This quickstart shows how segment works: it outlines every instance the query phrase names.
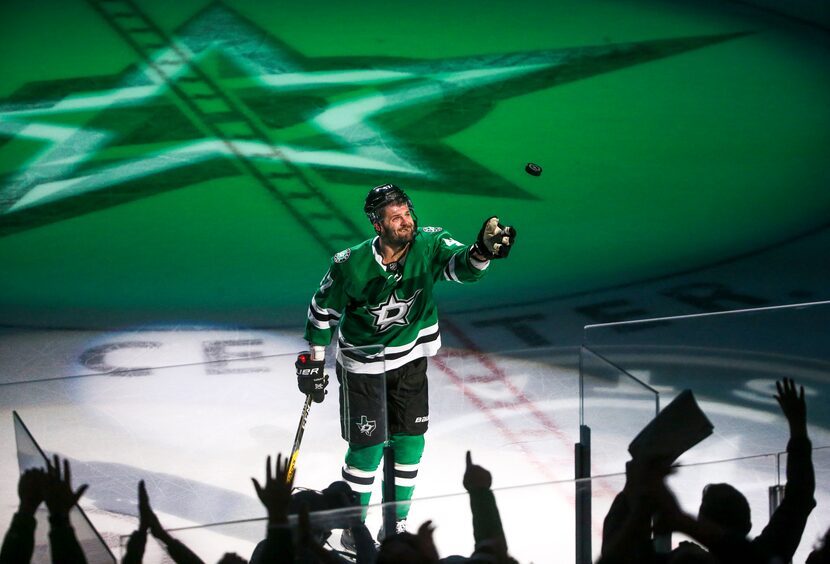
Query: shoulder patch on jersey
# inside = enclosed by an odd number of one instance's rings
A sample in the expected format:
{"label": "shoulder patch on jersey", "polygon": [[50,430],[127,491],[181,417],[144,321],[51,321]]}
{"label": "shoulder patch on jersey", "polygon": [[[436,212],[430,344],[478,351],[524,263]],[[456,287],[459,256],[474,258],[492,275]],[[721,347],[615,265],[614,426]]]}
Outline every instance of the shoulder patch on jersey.
{"label": "shoulder patch on jersey", "polygon": [[465,247],[466,245],[456,240],[451,237],[447,237],[443,239],[443,241],[448,247]]}
{"label": "shoulder patch on jersey", "polygon": [[334,255],[333,259],[335,263],[342,263],[348,260],[351,254],[351,249],[346,249],[339,252]]}
{"label": "shoulder patch on jersey", "polygon": [[443,227],[436,227],[428,226],[422,228],[422,231],[426,233],[435,233],[443,231]]}

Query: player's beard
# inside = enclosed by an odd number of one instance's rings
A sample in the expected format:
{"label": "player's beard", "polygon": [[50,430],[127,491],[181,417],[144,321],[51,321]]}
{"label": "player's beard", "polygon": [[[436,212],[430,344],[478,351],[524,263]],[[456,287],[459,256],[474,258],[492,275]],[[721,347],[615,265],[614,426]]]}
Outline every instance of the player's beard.
{"label": "player's beard", "polygon": [[381,231],[380,235],[384,242],[392,246],[399,247],[411,242],[414,239],[415,229],[414,223],[409,225],[406,229],[402,227],[396,230],[386,225],[381,225]]}

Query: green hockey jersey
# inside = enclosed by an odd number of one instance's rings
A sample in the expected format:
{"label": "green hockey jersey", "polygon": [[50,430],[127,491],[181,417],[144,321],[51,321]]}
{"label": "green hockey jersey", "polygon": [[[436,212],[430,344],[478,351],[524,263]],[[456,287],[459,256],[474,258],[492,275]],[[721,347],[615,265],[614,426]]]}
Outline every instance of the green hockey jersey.
{"label": "green hockey jersey", "polygon": [[[482,278],[489,264],[471,258],[469,246],[457,241],[440,227],[420,227],[402,263],[384,266],[378,248],[378,236],[336,254],[310,303],[305,333],[306,340],[313,345],[328,345],[339,326],[337,360],[348,370],[356,373],[377,374],[397,368],[414,359],[435,355],[440,347],[437,307],[433,295],[434,284],[442,279],[459,283],[472,282]],[[370,345],[383,345],[385,351],[353,349]]]}

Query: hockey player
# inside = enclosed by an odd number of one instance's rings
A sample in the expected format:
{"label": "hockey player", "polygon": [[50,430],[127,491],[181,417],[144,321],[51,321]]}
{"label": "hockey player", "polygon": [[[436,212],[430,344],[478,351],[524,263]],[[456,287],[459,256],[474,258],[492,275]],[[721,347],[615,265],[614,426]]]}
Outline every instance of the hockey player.
{"label": "hockey player", "polygon": [[[412,203],[404,191],[391,183],[373,188],[366,197],[364,211],[375,230],[376,236],[336,254],[310,303],[305,335],[311,350],[300,354],[296,365],[300,392],[311,395],[315,402],[323,402],[328,378],[323,372],[326,348],[339,325],[336,372],[340,388],[341,435],[349,443],[341,476],[360,496],[361,503],[367,506],[383,449],[383,433],[376,431],[379,420],[382,429],[384,414],[388,419],[388,435],[395,454],[396,499],[402,501],[411,500],[428,424],[427,357],[436,355],[441,345],[433,287],[440,279],[458,283],[475,282],[484,276],[490,260],[507,257],[514,241],[515,229],[501,225],[496,216],[485,220],[475,244],[469,246],[457,241],[440,227],[418,227]],[[406,530],[407,503],[397,509],[397,533]],[[379,402],[378,383],[386,372],[386,410]],[[367,345],[383,345],[385,352],[354,350]],[[345,530],[342,539],[344,546],[351,544],[350,531]]]}

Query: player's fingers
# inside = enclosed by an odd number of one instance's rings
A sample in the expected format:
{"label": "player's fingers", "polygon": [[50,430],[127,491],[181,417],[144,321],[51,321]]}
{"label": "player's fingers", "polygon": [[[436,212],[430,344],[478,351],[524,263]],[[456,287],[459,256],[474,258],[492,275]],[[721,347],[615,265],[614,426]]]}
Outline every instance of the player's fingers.
{"label": "player's fingers", "polygon": [[251,479],[255,490],[259,498],[262,494],[262,488],[261,486],[256,479],[252,477]]}
{"label": "player's fingers", "polygon": [[266,483],[272,479],[271,476],[271,457],[269,454],[266,459]]}
{"label": "player's fingers", "polygon": [[470,467],[472,465],[471,452],[469,449],[466,453],[466,463],[467,467]]}

